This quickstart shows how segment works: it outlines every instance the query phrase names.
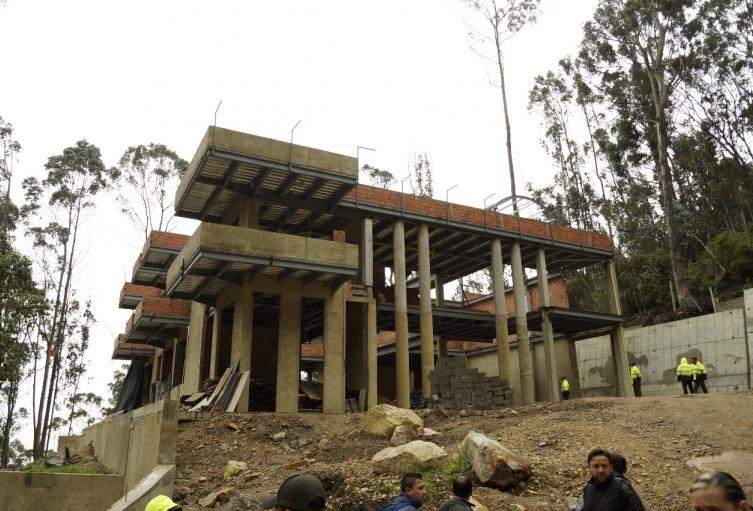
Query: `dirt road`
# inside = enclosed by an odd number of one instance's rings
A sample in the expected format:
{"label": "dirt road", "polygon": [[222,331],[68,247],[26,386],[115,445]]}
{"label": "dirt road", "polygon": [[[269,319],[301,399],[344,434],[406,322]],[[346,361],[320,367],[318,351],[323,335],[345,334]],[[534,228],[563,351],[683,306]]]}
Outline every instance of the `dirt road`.
{"label": "dirt road", "polygon": [[[526,487],[510,493],[480,487],[474,495],[492,510],[560,510],[566,496],[577,496],[588,478],[584,459],[591,448],[600,447],[622,453],[629,461],[628,476],[648,509],[673,511],[691,508],[686,492],[695,475],[684,463],[691,458],[734,450],[753,450],[753,393],[624,399],[598,398],[538,404],[513,410],[473,412],[464,417],[452,412],[448,418],[432,412],[425,419],[426,426],[439,432],[436,443],[452,450],[471,429],[497,439],[505,446],[530,460],[534,472]],[[211,420],[182,424],[179,428],[176,494],[182,498],[186,509],[201,509],[197,500],[224,486],[231,486],[241,495],[260,500],[272,494],[282,480],[296,471],[309,470],[320,476],[331,493],[331,509],[377,509],[396,491],[399,475],[378,475],[371,471],[369,460],[378,451],[389,446],[389,441],[364,431],[362,415],[294,414],[221,415]],[[221,478],[227,460],[248,462],[248,471],[226,482]],[[431,481],[432,498],[423,509],[434,510],[448,491],[442,481]],[[272,439],[272,435],[284,433],[284,438]]]}

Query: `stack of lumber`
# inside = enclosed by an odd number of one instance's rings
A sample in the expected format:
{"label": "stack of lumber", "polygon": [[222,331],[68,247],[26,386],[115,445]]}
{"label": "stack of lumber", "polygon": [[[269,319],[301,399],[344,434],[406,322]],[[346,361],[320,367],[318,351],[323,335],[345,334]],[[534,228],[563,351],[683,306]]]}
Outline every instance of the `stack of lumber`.
{"label": "stack of lumber", "polygon": [[[238,369],[240,363],[236,360],[224,373],[209,396],[199,400],[189,411],[210,410],[216,409],[227,412],[234,412],[236,408],[242,392],[247,382],[250,375],[249,371],[240,372]],[[196,402],[197,394],[194,394],[187,399],[185,403],[189,404]]]}

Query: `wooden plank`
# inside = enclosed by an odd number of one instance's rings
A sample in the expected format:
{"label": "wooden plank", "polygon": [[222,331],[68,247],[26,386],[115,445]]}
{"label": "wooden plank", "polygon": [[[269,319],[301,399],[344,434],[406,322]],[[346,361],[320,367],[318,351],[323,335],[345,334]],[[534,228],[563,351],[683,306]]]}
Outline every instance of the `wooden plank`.
{"label": "wooden plank", "polygon": [[240,373],[234,372],[219,397],[217,404],[220,409],[224,409],[227,405],[235,391],[238,381],[240,377]]}
{"label": "wooden plank", "polygon": [[245,371],[241,373],[236,386],[232,395],[225,409],[226,412],[234,412],[236,408],[242,392],[244,387],[249,379],[250,373],[249,371]]}
{"label": "wooden plank", "polygon": [[236,360],[228,367],[220,380],[217,385],[210,399],[210,404],[214,404],[222,393],[224,388],[227,384],[229,380],[232,376],[237,370],[240,362]]}
{"label": "wooden plank", "polygon": [[198,392],[191,395],[184,400],[183,403],[187,405],[192,405],[198,402],[207,395],[203,392]]}
{"label": "wooden plank", "polygon": [[366,389],[361,388],[359,391],[358,406],[358,410],[359,412],[363,412],[365,411],[366,401]]}
{"label": "wooden plank", "polygon": [[189,409],[190,412],[199,411],[208,406],[210,401],[208,397],[202,400],[193,407]]}

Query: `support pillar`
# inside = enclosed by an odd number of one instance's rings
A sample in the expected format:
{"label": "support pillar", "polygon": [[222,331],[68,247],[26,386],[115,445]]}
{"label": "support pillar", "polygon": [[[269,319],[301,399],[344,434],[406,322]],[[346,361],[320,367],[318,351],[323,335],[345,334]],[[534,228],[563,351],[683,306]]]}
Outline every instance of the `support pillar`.
{"label": "support pillar", "polygon": [[209,374],[209,379],[214,379],[218,378],[217,369],[219,358],[219,348],[221,328],[222,310],[215,303],[214,316],[212,327]]}
{"label": "support pillar", "polygon": [[203,365],[203,342],[206,320],[206,305],[192,301],[191,306],[188,334],[186,343],[185,367],[184,372],[183,385],[181,390],[183,394],[192,394],[199,391],[200,383],[201,369]]}
{"label": "support pillar", "polygon": [[525,280],[523,270],[520,242],[514,241],[511,248],[511,259],[513,282],[513,290],[515,306],[515,317],[521,384],[521,404],[532,404],[535,399],[535,392],[531,353],[529,341],[529,334],[526,314],[527,310],[526,303]]}
{"label": "support pillar", "polygon": [[172,356],[170,361],[170,365],[171,369],[169,386],[168,390],[171,390],[175,385],[175,369],[177,357],[176,358],[177,350],[177,345],[178,343],[176,338],[172,338]]}
{"label": "support pillar", "polygon": [[539,307],[542,311],[542,331],[544,339],[545,364],[547,373],[545,378],[547,385],[548,396],[551,401],[558,401],[560,400],[556,354],[554,337],[552,325],[547,312],[544,308],[551,306],[548,284],[548,274],[546,264],[546,256],[544,248],[539,248],[537,252],[536,267],[537,265],[537,283]]}
{"label": "support pillar", "polygon": [[[633,397],[634,395],[630,379],[626,345],[623,326],[620,322],[610,333],[610,340],[612,355],[614,361],[616,373],[616,390],[619,397]],[[607,291],[610,313],[618,315],[622,314],[621,305],[616,275],[615,265],[613,260],[608,260],[604,266],[607,284]]]}
{"label": "support pillar", "polygon": [[345,413],[345,286],[341,285],[325,299],[324,314],[324,378],[323,413]]}
{"label": "support pillar", "polygon": [[366,308],[367,322],[367,367],[368,371],[367,402],[366,407],[369,409],[378,404],[378,383],[377,376],[378,372],[377,357],[377,305],[375,300],[370,300]]}
{"label": "support pillar", "polygon": [[361,237],[361,241],[360,246],[361,250],[359,255],[360,259],[360,272],[361,284],[368,287],[372,287],[374,283],[373,278],[373,221],[369,218],[364,218],[362,222]]}
{"label": "support pillar", "polygon": [[[443,278],[438,275],[435,275],[435,283],[436,305],[438,307],[442,307],[445,305],[444,292],[444,282]],[[437,344],[438,358],[447,358],[447,339],[438,338]]]}
{"label": "support pillar", "polygon": [[500,239],[494,238],[491,244],[491,255],[492,289],[494,294],[495,316],[495,331],[497,342],[497,353],[499,377],[503,380],[511,381],[511,366],[508,331],[505,289],[503,270],[503,264]]}
{"label": "support pillar", "polygon": [[429,233],[427,224],[421,224],[418,228],[418,255],[419,277],[420,321],[421,356],[421,369],[422,395],[424,399],[429,399],[431,394],[431,386],[429,376],[434,367],[434,352],[433,348],[434,340],[432,317],[430,257],[429,252]]}
{"label": "support pillar", "polygon": [[249,197],[240,198],[239,225],[241,227],[257,228],[259,223],[259,201],[257,198]]}
{"label": "support pillar", "polygon": [[[254,299],[249,275],[245,275],[240,292],[234,303],[233,328],[231,342],[231,365],[236,359],[239,363],[238,370],[242,372],[251,370],[252,340]],[[236,411],[240,413],[248,413],[250,378],[246,382],[237,405]]]}
{"label": "support pillar", "polygon": [[393,268],[395,280],[394,292],[395,300],[396,350],[396,384],[397,406],[403,408],[410,408],[410,379],[408,333],[406,274],[404,229],[404,222],[396,221],[393,228]]}
{"label": "support pillar", "polygon": [[276,413],[298,413],[298,395],[300,375],[300,354],[301,344],[300,333],[301,297],[294,293],[283,293],[280,299],[280,310],[278,334],[278,345],[276,391]]}

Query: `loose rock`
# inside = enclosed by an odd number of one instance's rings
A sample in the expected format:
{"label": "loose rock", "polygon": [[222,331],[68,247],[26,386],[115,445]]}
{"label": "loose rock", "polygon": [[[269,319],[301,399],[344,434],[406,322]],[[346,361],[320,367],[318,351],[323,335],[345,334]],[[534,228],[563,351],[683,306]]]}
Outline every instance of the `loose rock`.
{"label": "loose rock", "polygon": [[392,435],[396,427],[402,425],[412,425],[417,429],[424,427],[423,420],[410,410],[399,408],[385,404],[372,407],[367,414],[366,423],[367,430],[378,435],[387,437]]}
{"label": "loose rock", "polygon": [[221,504],[227,502],[229,498],[237,493],[234,487],[224,487],[217,491],[213,492],[209,494],[205,497],[199,500],[199,504],[203,507],[211,507],[215,505],[213,504],[219,503]]}
{"label": "loose rock", "polygon": [[446,461],[448,455],[444,448],[440,447],[433,443],[420,440],[416,440],[400,446],[387,448],[375,454],[372,460],[372,466],[376,472],[382,472],[403,473],[413,469],[428,469],[440,466]]}
{"label": "loose rock", "polygon": [[402,445],[419,438],[419,435],[416,428],[412,425],[400,425],[395,428],[391,438],[391,444],[394,446]]}
{"label": "loose rock", "polygon": [[238,461],[230,460],[227,464],[224,471],[223,478],[225,481],[244,471],[248,469],[247,463]]}
{"label": "loose rock", "polygon": [[499,442],[471,430],[462,442],[461,449],[466,451],[470,458],[474,474],[483,485],[501,489],[505,489],[515,486],[529,478],[531,474],[531,469],[528,463],[521,457],[504,447]]}

